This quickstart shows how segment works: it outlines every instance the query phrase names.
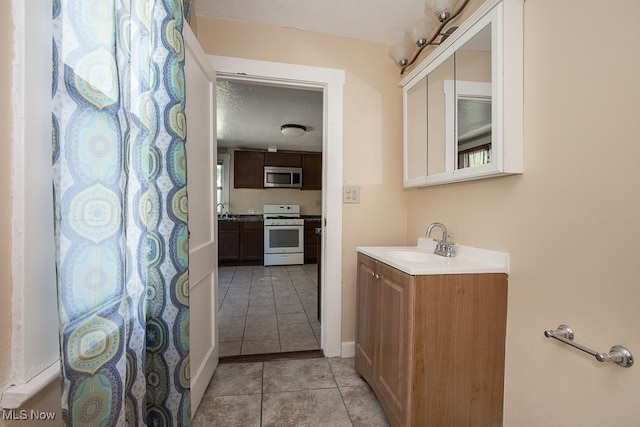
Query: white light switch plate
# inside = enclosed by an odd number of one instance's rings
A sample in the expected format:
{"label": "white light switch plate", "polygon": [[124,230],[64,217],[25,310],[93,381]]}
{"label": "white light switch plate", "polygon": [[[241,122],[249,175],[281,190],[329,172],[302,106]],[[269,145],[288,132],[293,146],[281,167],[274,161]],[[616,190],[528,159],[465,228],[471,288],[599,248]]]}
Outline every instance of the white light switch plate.
{"label": "white light switch plate", "polygon": [[343,186],[343,203],[360,203],[360,187],[356,185]]}

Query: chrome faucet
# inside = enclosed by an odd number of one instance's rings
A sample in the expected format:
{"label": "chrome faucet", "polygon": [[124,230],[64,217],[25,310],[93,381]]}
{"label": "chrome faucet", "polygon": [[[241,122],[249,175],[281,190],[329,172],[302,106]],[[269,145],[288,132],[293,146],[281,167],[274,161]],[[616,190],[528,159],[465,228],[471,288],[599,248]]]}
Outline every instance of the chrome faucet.
{"label": "chrome faucet", "polygon": [[434,254],[446,257],[455,257],[455,251],[453,248],[454,242],[448,241],[448,235],[446,227],[442,223],[436,222],[431,224],[430,224],[426,232],[426,237],[431,237],[431,233],[433,228],[437,227],[441,229],[442,233],[442,240],[433,239],[436,241],[436,247],[434,250]]}

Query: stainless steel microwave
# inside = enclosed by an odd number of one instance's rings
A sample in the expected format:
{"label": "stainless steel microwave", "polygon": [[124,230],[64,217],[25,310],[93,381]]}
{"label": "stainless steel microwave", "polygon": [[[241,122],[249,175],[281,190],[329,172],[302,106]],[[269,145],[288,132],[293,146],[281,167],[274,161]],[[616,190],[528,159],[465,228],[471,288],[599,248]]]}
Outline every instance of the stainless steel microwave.
{"label": "stainless steel microwave", "polygon": [[302,188],[302,168],[296,167],[286,167],[264,166],[264,188]]}

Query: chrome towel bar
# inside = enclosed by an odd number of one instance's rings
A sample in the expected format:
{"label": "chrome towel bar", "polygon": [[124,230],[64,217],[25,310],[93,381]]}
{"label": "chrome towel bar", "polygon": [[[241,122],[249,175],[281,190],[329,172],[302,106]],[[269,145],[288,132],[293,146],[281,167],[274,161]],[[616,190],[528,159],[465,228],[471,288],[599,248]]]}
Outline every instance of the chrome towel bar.
{"label": "chrome towel bar", "polygon": [[613,362],[622,367],[627,368],[633,366],[633,357],[630,351],[626,348],[619,345],[615,345],[610,349],[609,353],[603,353],[595,351],[577,343],[573,342],[574,336],[573,330],[568,326],[564,324],[560,324],[556,330],[546,330],[544,333],[545,337],[549,338],[553,338],[580,350],[595,357],[598,362]]}

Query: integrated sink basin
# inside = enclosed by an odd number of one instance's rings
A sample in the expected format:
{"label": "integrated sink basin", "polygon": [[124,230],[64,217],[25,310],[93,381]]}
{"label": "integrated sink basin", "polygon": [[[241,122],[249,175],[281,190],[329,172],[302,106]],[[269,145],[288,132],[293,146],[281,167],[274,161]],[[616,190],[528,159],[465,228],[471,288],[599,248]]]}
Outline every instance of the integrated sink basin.
{"label": "integrated sink basin", "polygon": [[433,239],[420,237],[416,246],[396,247],[392,246],[382,247],[358,247],[357,251],[409,274],[414,275],[459,274],[492,273],[508,273],[509,267],[508,254],[499,252],[455,244],[456,256],[450,258],[437,255],[433,253],[436,243]]}
{"label": "integrated sink basin", "polygon": [[385,252],[385,255],[390,258],[396,259],[400,261],[403,261],[415,263],[439,263],[446,262],[448,259],[437,255],[420,250],[398,249],[393,249]]}

